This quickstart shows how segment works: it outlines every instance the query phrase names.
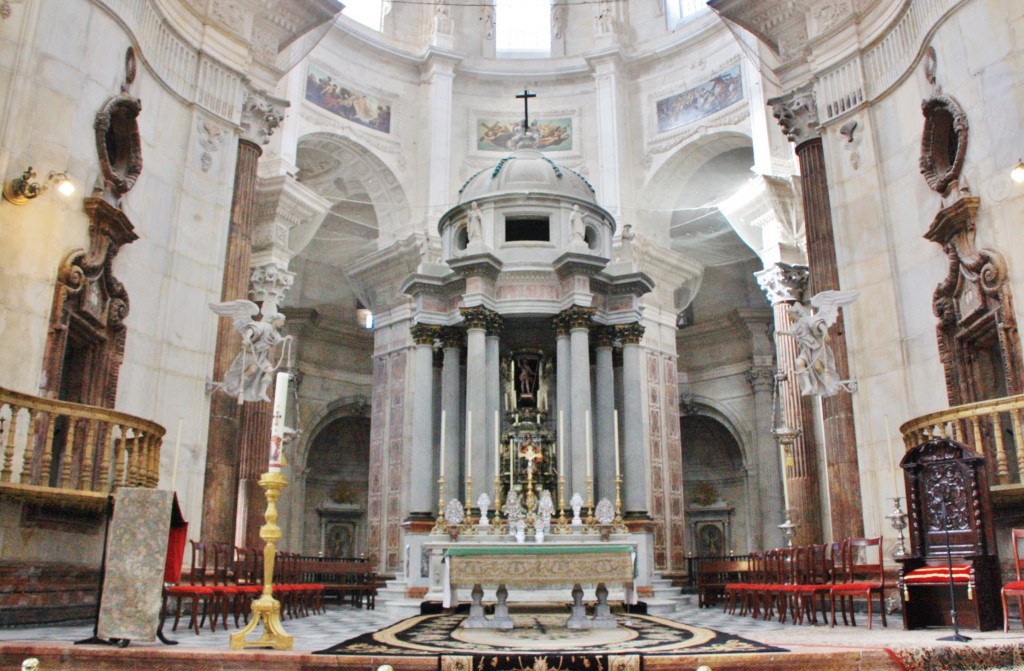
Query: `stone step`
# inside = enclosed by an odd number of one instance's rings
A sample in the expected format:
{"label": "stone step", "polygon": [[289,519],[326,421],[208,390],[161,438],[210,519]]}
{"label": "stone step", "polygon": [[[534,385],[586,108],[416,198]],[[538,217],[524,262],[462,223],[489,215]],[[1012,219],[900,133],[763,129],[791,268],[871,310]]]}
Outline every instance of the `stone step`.
{"label": "stone step", "polygon": [[652,591],[654,598],[663,599],[680,597],[681,595],[679,588],[670,586],[664,587],[658,586],[654,586]]}
{"label": "stone step", "polygon": [[663,615],[675,612],[677,608],[677,601],[672,599],[648,598],[643,600],[647,607],[647,613],[650,615]]}
{"label": "stone step", "polygon": [[[421,614],[420,606],[421,602],[415,599],[400,598],[387,601],[383,607],[386,611],[388,615],[398,618],[405,618],[417,616]],[[378,610],[382,609],[379,600],[377,606]]]}

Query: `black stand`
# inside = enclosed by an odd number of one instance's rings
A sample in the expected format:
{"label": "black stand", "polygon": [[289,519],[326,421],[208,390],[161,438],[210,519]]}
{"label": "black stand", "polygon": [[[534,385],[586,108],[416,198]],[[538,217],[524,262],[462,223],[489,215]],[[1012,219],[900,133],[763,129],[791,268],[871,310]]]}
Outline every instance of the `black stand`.
{"label": "black stand", "polygon": [[949,588],[951,603],[951,619],[953,630],[953,635],[936,639],[942,641],[967,642],[972,640],[972,638],[959,634],[955,590],[954,588],[953,569],[950,542],[949,529],[949,519],[947,513],[946,500],[944,495],[942,501],[943,521],[943,525],[947,547],[947,562],[949,574]]}
{"label": "black stand", "polygon": [[101,560],[99,586],[98,590],[96,612],[92,636],[86,639],[75,641],[73,645],[117,645],[121,647],[127,646],[128,640],[115,639],[109,640],[98,637],[98,623],[104,588],[106,567],[106,559],[110,520],[112,515],[113,505],[113,496],[108,494],[104,508],[104,529],[103,546]]}

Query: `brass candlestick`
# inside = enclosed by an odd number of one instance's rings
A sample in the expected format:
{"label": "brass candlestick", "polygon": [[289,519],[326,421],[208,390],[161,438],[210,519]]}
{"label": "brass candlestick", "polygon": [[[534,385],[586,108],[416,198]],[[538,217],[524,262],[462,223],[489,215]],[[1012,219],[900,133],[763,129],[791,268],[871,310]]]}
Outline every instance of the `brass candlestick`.
{"label": "brass candlestick", "polygon": [[494,512],[492,528],[492,533],[500,533],[502,500],[501,481],[500,475],[496,474],[494,480],[494,495],[493,510]]}
{"label": "brass candlestick", "polygon": [[437,481],[439,490],[438,509],[438,516],[434,526],[431,531],[431,534],[438,535],[444,535],[446,532],[446,521],[444,511],[444,488],[445,480],[442,475]]}
{"label": "brass candlestick", "polygon": [[587,485],[587,506],[588,510],[587,521],[589,523],[593,523],[593,510],[594,506],[593,501],[593,476],[588,476],[586,481]]}
{"label": "brass candlestick", "polygon": [[621,487],[622,479],[620,475],[617,475],[615,482],[616,482],[616,495],[615,512],[616,512],[613,524],[616,532],[622,532],[627,531],[623,520],[622,513]]}
{"label": "brass candlestick", "polygon": [[[262,596],[252,603],[252,617],[248,625],[242,630],[230,635],[230,647],[235,650],[252,647],[267,647],[284,651],[292,650],[294,637],[285,633],[281,621],[281,603],[273,597],[273,574],[276,552],[276,543],[282,536],[281,528],[276,523],[278,518],[277,501],[283,488],[287,486],[287,480],[280,472],[266,472],[259,481],[258,485],[266,491],[267,507],[265,514],[266,524],[261,527],[260,536],[266,543],[264,550],[264,575]],[[258,640],[246,641],[245,637],[253,631],[261,621],[264,626],[264,633]]]}

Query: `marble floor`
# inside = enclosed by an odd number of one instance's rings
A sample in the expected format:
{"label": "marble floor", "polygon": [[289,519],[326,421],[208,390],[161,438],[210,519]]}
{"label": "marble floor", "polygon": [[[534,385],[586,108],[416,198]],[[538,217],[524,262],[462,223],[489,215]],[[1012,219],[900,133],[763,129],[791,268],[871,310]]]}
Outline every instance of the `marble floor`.
{"label": "marble floor", "polygon": [[[799,651],[813,651],[857,648],[864,649],[928,647],[951,644],[937,640],[951,632],[944,629],[904,631],[898,613],[890,616],[888,627],[882,627],[881,618],[876,614],[872,629],[867,628],[864,614],[858,616],[858,626],[800,625],[759,620],[723,613],[720,608],[700,609],[694,606],[683,606],[671,615],[661,617],[738,635],[764,643]],[[309,652],[323,649],[358,635],[380,629],[400,619],[388,615],[386,610],[368,610],[347,606],[329,605],[326,614],[284,621],[285,630],[295,637],[294,652]],[[92,625],[72,625],[28,628],[0,629],[0,645],[7,643],[68,643],[87,638],[92,634]],[[181,643],[175,649],[224,650],[229,648],[228,636],[237,629],[209,631],[208,625],[199,636],[186,628],[184,621],[176,632],[167,631],[168,637]],[[1011,632],[964,632],[979,644],[1015,643],[1024,645],[1024,634],[1019,620],[1011,622]],[[131,648],[152,646],[166,648],[161,643],[132,642]]]}

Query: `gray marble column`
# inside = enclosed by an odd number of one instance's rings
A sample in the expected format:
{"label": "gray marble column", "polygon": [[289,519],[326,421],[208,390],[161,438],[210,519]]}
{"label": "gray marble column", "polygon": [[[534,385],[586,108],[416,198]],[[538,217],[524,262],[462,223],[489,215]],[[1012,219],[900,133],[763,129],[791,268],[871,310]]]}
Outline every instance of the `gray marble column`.
{"label": "gray marble column", "polygon": [[415,324],[409,329],[414,343],[412,380],[413,396],[412,421],[413,425],[409,467],[410,478],[409,503],[409,519],[420,518],[428,520],[433,518],[433,509],[436,503],[433,499],[434,486],[431,480],[416,475],[434,472],[433,435],[434,410],[433,405],[433,346],[439,327],[425,324]]}
{"label": "gray marble column", "polygon": [[594,309],[575,306],[563,312],[570,328],[570,379],[569,404],[571,411],[570,433],[571,459],[570,479],[567,483],[568,494],[579,492],[587,503],[587,419],[592,406],[592,396],[590,382],[589,330]]}
{"label": "gray marble column", "polygon": [[462,402],[461,355],[464,338],[463,331],[457,327],[444,327],[439,334],[443,347],[442,382],[442,408],[445,414],[445,453],[444,457],[445,491],[445,501],[458,497],[461,490],[461,481],[463,476],[460,470],[462,442],[461,437],[462,422],[461,411]]}
{"label": "gray marble column", "polygon": [[486,344],[488,323],[494,313],[482,307],[463,308],[462,313],[466,323],[466,401],[467,421],[466,434],[468,443],[460,456],[465,461],[468,455],[471,451],[471,471],[467,474],[472,477],[472,492],[463,491],[463,502],[473,505],[480,493],[490,486],[486,479],[487,469],[487,393],[488,385]]}
{"label": "gray marble column", "polygon": [[639,344],[645,329],[640,323],[634,323],[615,327],[623,346],[623,411],[620,418],[622,435],[621,454],[622,461],[624,517],[636,519],[650,519],[647,507],[648,496],[647,469],[647,457],[645,448],[643,414],[644,408],[642,353]]}
{"label": "gray marble column", "polygon": [[[558,463],[558,471],[566,475],[566,488],[570,486],[569,474],[571,473],[572,458],[570,437],[571,433],[570,380],[571,363],[570,358],[570,345],[569,326],[564,317],[560,315],[553,320],[556,331],[556,410],[553,420],[557,430],[563,430],[565,435],[557,437],[559,441],[565,441],[565,464]],[[559,417],[563,418],[563,427],[558,427]],[[567,503],[572,492],[567,489],[566,496]]]}
{"label": "gray marble column", "polygon": [[778,525],[785,521],[782,479],[782,470],[777,443],[772,433],[773,423],[773,406],[774,370],[770,367],[754,365],[748,373],[747,378],[751,385],[754,399],[754,437],[757,469],[756,476],[758,495],[757,505],[760,510],[760,524],[754,524],[751,529],[753,547],[772,548],[784,547],[784,536]]}
{"label": "gray marble column", "polygon": [[484,473],[485,480],[474,484],[478,492],[486,491],[493,502],[495,498],[493,480],[496,467],[494,461],[495,425],[497,413],[497,429],[500,434],[501,420],[501,401],[500,386],[499,353],[501,318],[494,314],[488,323],[486,339],[486,383],[487,387],[486,412],[486,434],[484,442],[486,455]]}
{"label": "gray marble column", "polygon": [[615,498],[614,414],[615,410],[613,365],[612,348],[615,336],[613,327],[602,326],[596,328],[594,334],[595,340],[596,366],[595,401],[596,411],[594,420],[595,458],[595,502],[605,497],[614,504]]}

